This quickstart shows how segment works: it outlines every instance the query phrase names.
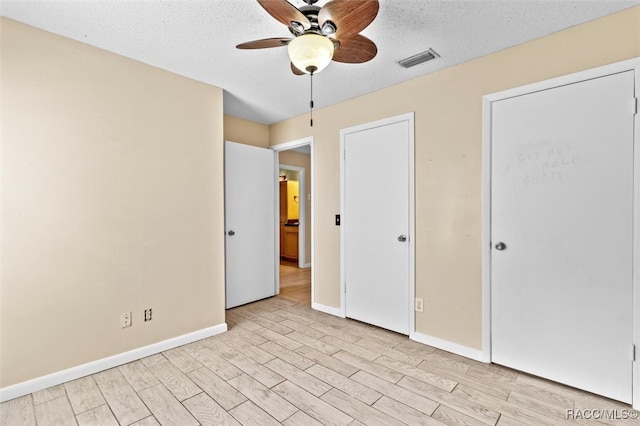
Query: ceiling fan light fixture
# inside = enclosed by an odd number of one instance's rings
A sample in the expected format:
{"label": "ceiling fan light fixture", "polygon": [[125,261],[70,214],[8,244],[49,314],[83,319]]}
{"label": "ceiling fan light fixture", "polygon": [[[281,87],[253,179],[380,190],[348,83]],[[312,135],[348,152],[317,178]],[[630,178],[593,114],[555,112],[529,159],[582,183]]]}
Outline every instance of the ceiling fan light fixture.
{"label": "ceiling fan light fixture", "polygon": [[299,22],[295,21],[291,21],[290,25],[290,29],[293,34],[297,36],[302,35],[304,32],[304,26]]}
{"label": "ceiling fan light fixture", "polygon": [[293,39],[288,45],[288,53],[291,61],[297,69],[306,73],[316,73],[321,71],[331,62],[334,51],[334,43],[329,39],[321,35],[313,33],[308,33]]}
{"label": "ceiling fan light fixture", "polygon": [[328,36],[334,35],[337,29],[335,25],[332,21],[328,20],[322,25],[321,31],[323,35]]}

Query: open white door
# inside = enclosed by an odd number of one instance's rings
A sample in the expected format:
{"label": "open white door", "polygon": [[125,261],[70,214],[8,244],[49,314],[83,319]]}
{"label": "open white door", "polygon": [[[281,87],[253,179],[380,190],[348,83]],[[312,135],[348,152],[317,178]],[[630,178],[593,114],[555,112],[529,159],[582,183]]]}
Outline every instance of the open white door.
{"label": "open white door", "polygon": [[226,242],[226,309],[276,295],[275,242],[276,223],[275,216],[275,182],[276,178],[274,152],[268,149],[230,142],[225,142],[225,208]]}
{"label": "open white door", "polygon": [[628,71],[495,101],[492,105],[491,144],[492,148],[491,199],[491,361],[628,403],[632,402],[633,328],[633,292],[634,72]]}
{"label": "open white door", "polygon": [[413,287],[412,189],[413,169],[413,113],[393,118],[342,130],[341,134],[343,150],[343,212],[342,223],[343,245],[343,282],[346,287],[345,296],[345,316],[404,334],[409,334],[410,328]]}

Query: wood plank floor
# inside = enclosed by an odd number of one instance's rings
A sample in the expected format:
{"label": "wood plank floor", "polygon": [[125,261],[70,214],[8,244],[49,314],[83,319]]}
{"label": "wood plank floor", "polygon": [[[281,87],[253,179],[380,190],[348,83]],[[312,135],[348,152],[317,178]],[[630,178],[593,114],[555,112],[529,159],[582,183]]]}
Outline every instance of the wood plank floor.
{"label": "wood plank floor", "polygon": [[543,425],[580,424],[639,425],[639,420],[566,420],[566,410],[587,409],[630,409],[626,405],[498,366],[480,363],[411,341],[407,337],[351,320],[338,318],[312,310],[304,304],[278,297],[227,310],[229,332],[0,404],[0,425],[15,425],[289,425]]}
{"label": "wood plank floor", "polygon": [[279,269],[280,277],[280,297],[289,300],[303,304],[307,306],[311,306],[311,268],[298,268],[297,264],[284,261],[281,261]]}

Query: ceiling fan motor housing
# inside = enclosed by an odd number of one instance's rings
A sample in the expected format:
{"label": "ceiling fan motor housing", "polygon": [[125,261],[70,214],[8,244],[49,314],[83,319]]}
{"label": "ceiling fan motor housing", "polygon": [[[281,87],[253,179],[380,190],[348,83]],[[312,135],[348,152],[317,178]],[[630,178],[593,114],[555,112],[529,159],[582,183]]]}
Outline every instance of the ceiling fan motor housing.
{"label": "ceiling fan motor housing", "polygon": [[[311,25],[309,29],[305,31],[304,26],[300,23],[296,21],[292,21],[289,27],[290,32],[295,36],[299,36],[305,33],[313,32],[325,36],[332,36],[337,30],[336,24],[330,20],[325,21],[321,27],[318,21],[318,14],[321,8],[317,6],[310,5],[304,6],[299,9],[309,21]],[[315,4],[315,1],[311,2]]]}
{"label": "ceiling fan motor housing", "polygon": [[299,9],[301,13],[305,15],[305,16],[309,21],[311,25],[310,29],[306,31],[316,32],[320,33],[320,27],[318,21],[318,14],[321,8],[317,6],[311,5],[303,6]]}
{"label": "ceiling fan motor housing", "polygon": [[[275,37],[242,43],[235,47],[242,49],[259,49],[275,47],[288,46],[292,65],[291,69],[294,74],[299,75],[321,71],[324,56],[329,56],[329,61],[356,64],[367,62],[376,57],[377,49],[375,43],[359,33],[367,27],[375,18],[379,9],[379,0],[330,0],[321,7],[314,5],[318,0],[303,0],[305,5],[298,9],[288,0],[257,0],[260,5],[274,18],[287,26],[294,39]],[[307,69],[309,63],[304,61],[295,62],[294,57],[299,59],[313,54],[313,52],[319,52],[315,58],[322,57],[315,70]]]}

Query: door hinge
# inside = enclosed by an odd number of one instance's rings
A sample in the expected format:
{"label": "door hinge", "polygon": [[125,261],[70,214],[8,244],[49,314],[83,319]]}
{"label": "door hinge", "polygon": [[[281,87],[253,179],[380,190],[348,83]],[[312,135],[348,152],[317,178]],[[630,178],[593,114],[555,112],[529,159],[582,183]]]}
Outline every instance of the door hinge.
{"label": "door hinge", "polygon": [[639,98],[635,97],[637,98],[634,98],[633,115],[634,115],[638,114],[639,106]]}
{"label": "door hinge", "polygon": [[634,344],[632,344],[632,361],[636,361],[636,345]]}

